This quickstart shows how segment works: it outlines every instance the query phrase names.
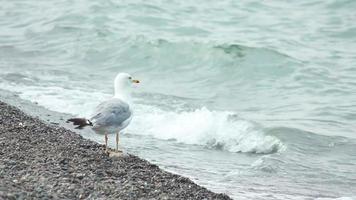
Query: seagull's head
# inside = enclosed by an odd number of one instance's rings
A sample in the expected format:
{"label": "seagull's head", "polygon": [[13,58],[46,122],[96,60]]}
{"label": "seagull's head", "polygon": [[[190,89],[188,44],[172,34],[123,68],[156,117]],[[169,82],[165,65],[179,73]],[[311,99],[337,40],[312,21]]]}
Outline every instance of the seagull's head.
{"label": "seagull's head", "polygon": [[133,78],[130,74],[124,73],[120,73],[116,76],[115,81],[115,93],[117,94],[121,92],[125,92],[125,91],[130,89],[134,84],[138,84],[139,82],[139,80],[133,79]]}

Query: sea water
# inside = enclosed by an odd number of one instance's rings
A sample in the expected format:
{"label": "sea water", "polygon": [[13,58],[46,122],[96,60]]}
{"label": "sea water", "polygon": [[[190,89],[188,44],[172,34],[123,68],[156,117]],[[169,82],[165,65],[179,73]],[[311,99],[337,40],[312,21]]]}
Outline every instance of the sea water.
{"label": "sea water", "polygon": [[[352,199],[356,194],[356,0],[341,0],[261,1],[257,0],[229,1],[162,1],[70,0],[42,1],[28,0],[24,1],[2,1],[0,5],[0,88],[19,95],[23,99],[35,102],[47,109],[76,116],[89,116],[93,108],[101,101],[111,97],[113,92],[113,79],[118,72],[128,72],[142,82],[134,90],[134,117],[132,123],[121,135],[121,147],[159,165],[163,169],[186,176],[215,192],[223,192],[237,199],[328,199],[341,198]],[[102,143],[103,137],[87,132],[83,136]],[[114,146],[114,138],[110,137],[110,144]]]}

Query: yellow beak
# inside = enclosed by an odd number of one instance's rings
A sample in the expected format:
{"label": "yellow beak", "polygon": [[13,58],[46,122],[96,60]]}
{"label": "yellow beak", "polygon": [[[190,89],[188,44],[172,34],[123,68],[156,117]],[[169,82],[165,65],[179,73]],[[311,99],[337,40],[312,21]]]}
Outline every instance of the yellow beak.
{"label": "yellow beak", "polygon": [[132,80],[133,83],[140,83],[140,81],[138,80]]}

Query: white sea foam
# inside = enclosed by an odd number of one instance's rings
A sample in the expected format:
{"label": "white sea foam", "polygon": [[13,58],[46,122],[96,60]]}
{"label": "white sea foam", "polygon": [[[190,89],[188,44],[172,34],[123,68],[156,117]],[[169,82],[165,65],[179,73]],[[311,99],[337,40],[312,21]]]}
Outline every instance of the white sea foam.
{"label": "white sea foam", "polygon": [[173,139],[180,143],[204,145],[210,148],[217,148],[232,152],[272,153],[281,149],[284,146],[278,138],[264,134],[256,125],[246,120],[237,117],[234,113],[225,111],[211,111],[204,107],[193,111],[180,112],[164,111],[157,108],[145,105],[136,106],[138,111],[133,121],[133,125],[129,129],[130,132],[147,135],[151,135],[156,138],[168,140]]}
{"label": "white sea foam", "polygon": [[97,104],[105,99],[110,97],[110,95],[105,94],[93,91],[88,91],[73,89],[65,89],[61,87],[51,86],[44,87],[40,86],[21,86],[5,84],[0,84],[1,88],[5,89],[10,91],[19,93],[19,97],[26,100],[37,103],[42,106],[48,109],[53,111],[75,115],[89,116]]}
{"label": "white sea foam", "polygon": [[344,196],[346,197],[332,198],[318,198],[315,200],[355,200],[356,198],[356,196],[352,197],[348,197]]}

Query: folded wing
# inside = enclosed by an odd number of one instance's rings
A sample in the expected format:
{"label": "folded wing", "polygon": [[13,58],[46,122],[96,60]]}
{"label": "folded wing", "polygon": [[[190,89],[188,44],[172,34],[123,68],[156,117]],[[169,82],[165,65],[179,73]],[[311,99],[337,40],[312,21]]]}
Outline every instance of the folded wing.
{"label": "folded wing", "polygon": [[93,115],[90,120],[93,124],[93,128],[112,127],[120,127],[125,125],[123,123],[127,120],[131,118],[132,113],[129,104],[119,99],[112,98],[112,99],[105,101],[98,105]]}

